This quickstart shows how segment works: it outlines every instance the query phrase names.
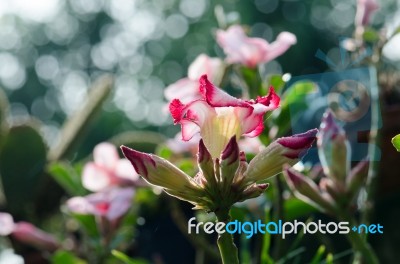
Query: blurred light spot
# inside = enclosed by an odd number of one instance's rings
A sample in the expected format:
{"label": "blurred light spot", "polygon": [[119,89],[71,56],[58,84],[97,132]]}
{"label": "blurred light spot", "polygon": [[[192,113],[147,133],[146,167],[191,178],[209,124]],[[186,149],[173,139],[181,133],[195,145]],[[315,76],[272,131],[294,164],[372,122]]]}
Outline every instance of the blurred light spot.
{"label": "blurred light spot", "polygon": [[150,110],[147,115],[147,120],[150,124],[158,126],[166,125],[165,124],[168,119],[168,115],[169,116],[167,112],[163,111],[163,109],[165,105],[165,103],[160,100],[154,100],[156,101],[151,101],[149,104],[149,108]]}
{"label": "blurred light spot", "polygon": [[70,72],[65,78],[62,85],[61,90],[61,96],[59,99],[62,107],[64,111],[68,114],[72,113],[81,107],[87,98],[88,78],[86,74],[82,72]]}
{"label": "blurred light spot", "polygon": [[299,21],[303,19],[306,13],[306,8],[303,2],[287,2],[283,4],[282,8],[282,12],[285,19],[289,21]]}
{"label": "blurred light spot", "polygon": [[336,26],[343,28],[345,28],[353,24],[355,14],[349,3],[340,3],[336,5],[335,5],[333,10],[331,12],[331,17]]}
{"label": "blurred light spot", "polygon": [[10,104],[10,109],[8,113],[7,120],[10,124],[11,125],[16,125],[27,122],[30,118],[29,113],[25,105],[21,103],[16,103],[16,102]]}
{"label": "blurred light spot", "polygon": [[130,17],[130,18],[125,24],[126,28],[130,31],[131,35],[131,38],[138,39],[142,41],[145,39],[148,39],[152,35],[155,30],[159,20],[159,18],[155,16],[155,15],[148,11],[143,10],[143,11],[136,12],[134,16]]}
{"label": "blurred light spot", "polygon": [[163,90],[164,84],[159,78],[155,77],[150,77],[149,79],[145,80],[141,86],[141,93],[143,98],[147,100],[162,100],[163,96]]}
{"label": "blurred light spot", "polygon": [[13,13],[19,16],[25,20],[31,20],[37,22],[47,22],[52,20],[58,12],[61,7],[63,6],[59,0],[37,0],[33,1],[19,0],[2,0],[3,4],[5,1],[5,6],[7,6],[10,13]]}
{"label": "blurred light spot", "polygon": [[319,29],[324,29],[326,28],[328,24],[327,21],[327,17],[328,17],[330,12],[330,8],[326,6],[316,6],[312,8],[311,15],[311,22],[313,26]]}
{"label": "blurred light spot", "polygon": [[55,57],[51,55],[44,55],[39,58],[36,62],[35,67],[36,72],[40,78],[44,79],[45,80],[50,80],[56,77],[56,76],[59,71],[59,64],[56,57]]}
{"label": "blurred light spot", "polygon": [[44,98],[38,98],[34,100],[31,106],[31,111],[32,115],[33,115],[44,121],[49,120],[53,117],[54,113],[52,110],[47,108],[46,105]]}
{"label": "blurred light spot", "polygon": [[290,73],[286,73],[282,75],[282,80],[285,82],[291,81],[290,80],[292,76]]}
{"label": "blurred light spot", "polygon": [[22,43],[21,42],[21,34],[18,27],[16,27],[15,18],[16,17],[10,16],[5,16],[1,18],[0,42],[0,48],[5,50],[10,49],[19,49]]}
{"label": "blurred light spot", "polygon": [[272,41],[273,36],[273,32],[272,28],[268,25],[264,23],[257,23],[253,25],[251,29],[252,35],[252,36],[257,37],[259,37],[265,39],[269,41]]}
{"label": "blurred light spot", "polygon": [[254,2],[257,9],[261,12],[267,14],[274,12],[278,6],[278,0],[255,0]]}
{"label": "blurred light spot", "polygon": [[118,76],[115,82],[116,92],[115,91],[114,101],[117,107],[122,110],[126,111],[130,109],[130,104],[133,105],[137,103],[139,99],[139,94],[137,89],[138,87],[138,82],[131,76],[127,74],[123,74],[119,76]]}
{"label": "blurred light spot", "polygon": [[68,43],[75,35],[79,29],[79,24],[76,18],[71,16],[66,13],[64,13],[57,16],[58,17],[46,25],[45,31],[48,38],[55,43],[60,45],[64,45]]}
{"label": "blurred light spot", "polygon": [[206,0],[184,0],[180,2],[180,11],[186,16],[190,18],[197,18],[201,16],[202,16],[206,9],[207,5],[207,4]]}
{"label": "blurred light spot", "polygon": [[108,0],[110,1],[106,1],[107,5],[106,11],[108,12],[110,16],[116,20],[120,20],[119,21],[127,19],[134,16],[135,10],[135,2],[137,1],[127,0]]}
{"label": "blurred light spot", "polygon": [[48,146],[52,146],[57,145],[58,141],[60,140],[59,135],[59,129],[56,125],[50,124],[45,125],[41,126],[41,130],[40,131],[42,134]]}
{"label": "blurred light spot", "polygon": [[134,122],[138,122],[146,120],[149,110],[149,103],[142,99],[140,99],[135,103],[131,103],[126,105],[125,112],[127,116],[130,120]]}
{"label": "blurred light spot", "polygon": [[174,39],[177,39],[183,37],[187,32],[189,27],[187,19],[183,16],[179,14],[173,14],[168,17],[165,21],[165,26],[166,34],[170,37]]}
{"label": "blurred light spot", "polygon": [[91,57],[94,64],[99,68],[104,70],[108,70],[112,69],[117,61],[115,51],[110,45],[105,43],[101,43],[101,44],[94,46],[91,51]]}
{"label": "blurred light spot", "polygon": [[100,11],[102,11],[101,10],[103,6],[103,0],[70,0],[71,5],[74,11],[80,14],[96,13]]}
{"label": "blurred light spot", "polygon": [[26,80],[26,75],[24,67],[15,56],[9,53],[0,53],[0,79],[5,87],[11,90],[15,90],[21,88],[24,84]]}

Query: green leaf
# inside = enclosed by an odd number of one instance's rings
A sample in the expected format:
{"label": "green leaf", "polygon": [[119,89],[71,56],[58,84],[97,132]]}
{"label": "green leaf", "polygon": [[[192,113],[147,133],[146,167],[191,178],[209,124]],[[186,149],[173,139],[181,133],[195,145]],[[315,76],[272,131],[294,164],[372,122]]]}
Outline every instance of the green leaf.
{"label": "green leaf", "polygon": [[377,42],[380,38],[379,33],[373,29],[372,28],[368,28],[364,31],[363,35],[363,39],[368,42]]}
{"label": "green leaf", "polygon": [[57,250],[51,258],[51,263],[54,264],[86,264],[87,262],[77,257],[70,252],[62,250]]}
{"label": "green leaf", "polygon": [[38,186],[41,175],[43,175],[47,151],[43,138],[32,124],[24,124],[26,125],[15,126],[10,128],[9,132],[4,139],[4,143],[0,153],[0,173],[8,208],[13,213],[22,214],[26,213],[26,208],[32,205],[34,196]]}
{"label": "green leaf", "polygon": [[269,79],[269,86],[272,86],[277,94],[280,94],[282,89],[284,88],[285,84],[286,84],[284,80],[283,80],[281,75],[271,75]]}
{"label": "green leaf", "polygon": [[318,264],[321,260],[326,249],[324,245],[321,245],[317,250],[317,251],[312,260],[310,264]]}
{"label": "green leaf", "polygon": [[88,235],[89,236],[92,238],[98,238],[99,236],[99,232],[97,227],[97,223],[94,215],[88,215],[72,213],[70,215],[76,220]]}
{"label": "green leaf", "polygon": [[[269,264],[273,264],[274,262],[270,255],[271,238],[271,234],[269,232],[265,232],[265,233],[263,236],[263,240],[261,258],[261,263]],[[270,222],[271,218],[270,215],[270,210],[268,209],[265,214],[265,218],[264,222],[266,223]]]}
{"label": "green leaf", "polygon": [[58,184],[60,184],[67,193],[72,196],[81,196],[87,194],[87,192],[83,186],[81,180],[80,174],[78,174],[75,170],[69,163],[63,162],[57,162],[50,165],[47,170],[51,176],[55,179]]}
{"label": "green leaf", "polygon": [[393,146],[397,149],[398,152],[400,152],[400,134],[392,138],[392,142]]}
{"label": "green leaf", "polygon": [[149,263],[145,260],[139,259],[133,259],[127,256],[127,255],[120,251],[116,250],[112,250],[111,253],[115,258],[121,261],[125,264],[146,264]]}
{"label": "green leaf", "polygon": [[289,221],[303,217],[317,211],[314,207],[296,198],[289,198],[284,204],[284,209],[286,213],[287,220]]}
{"label": "green leaf", "polygon": [[241,67],[240,70],[240,74],[242,78],[242,79],[246,84],[248,88],[248,91],[250,98],[255,98],[259,95],[261,94],[262,82],[260,75],[258,71],[258,68],[253,68],[255,69],[245,67]]}
{"label": "green leaf", "polygon": [[74,148],[78,145],[79,140],[81,140],[82,136],[91,124],[91,122],[99,111],[103,103],[107,98],[113,85],[113,81],[112,77],[106,75],[98,79],[90,90],[88,99],[81,109],[76,112],[66,121],[61,130],[61,135],[62,141],[50,150],[48,157],[49,160],[54,161],[62,159],[73,153]]}

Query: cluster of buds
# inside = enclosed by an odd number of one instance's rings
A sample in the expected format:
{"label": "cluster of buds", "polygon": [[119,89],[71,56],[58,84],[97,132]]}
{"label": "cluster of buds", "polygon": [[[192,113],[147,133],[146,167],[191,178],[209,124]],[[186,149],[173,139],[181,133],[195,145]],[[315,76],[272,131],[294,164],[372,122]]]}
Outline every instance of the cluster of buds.
{"label": "cluster of buds", "polygon": [[176,99],[171,102],[170,109],[174,122],[182,126],[182,140],[189,140],[198,132],[201,137],[198,149],[197,160],[199,171],[195,176],[191,177],[168,161],[155,155],[144,153],[122,146],[122,151],[138,173],[149,183],[163,188],[166,193],[194,204],[196,209],[203,209],[210,211],[228,210],[234,203],[259,196],[267,189],[268,184],[260,183],[281,172],[284,164],[294,165],[307,151],[316,139],[317,129],[311,130],[305,133],[278,139],[260,152],[248,164],[244,152],[240,151],[237,141],[243,135],[254,137],[259,135],[263,129],[263,117],[266,112],[278,108],[280,99],[271,87],[269,95],[252,100],[242,100],[231,96],[215,86],[203,75],[199,81],[199,88],[202,98],[184,105],[180,100]]}
{"label": "cluster of buds", "polygon": [[332,214],[349,206],[358,193],[365,182],[368,174],[368,161],[364,160],[360,162],[351,170],[351,149],[344,130],[335,121],[332,113],[328,110],[324,115],[321,124],[320,131],[317,136],[318,153],[324,174],[318,185],[308,177],[290,168],[285,168],[284,173],[286,179],[289,186],[298,198],[318,208],[322,211]]}

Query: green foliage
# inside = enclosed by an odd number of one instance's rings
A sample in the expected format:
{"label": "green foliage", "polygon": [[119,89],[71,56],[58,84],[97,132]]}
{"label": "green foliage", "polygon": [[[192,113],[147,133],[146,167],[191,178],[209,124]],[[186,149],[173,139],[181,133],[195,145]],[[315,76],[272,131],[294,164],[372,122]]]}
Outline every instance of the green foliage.
{"label": "green foliage", "polygon": [[398,152],[400,152],[400,134],[398,135],[394,137],[393,136],[392,142],[393,146],[397,149]]}
{"label": "green foliage", "polygon": [[2,140],[5,136],[5,134],[7,130],[5,120],[8,108],[8,101],[6,96],[2,90],[0,87],[0,148],[2,143],[3,140]]}
{"label": "green foliage", "polygon": [[55,252],[51,258],[51,263],[54,264],[86,264],[87,262],[77,257],[71,253],[67,251],[61,250],[59,250]]}
{"label": "green foliage", "polygon": [[57,162],[50,165],[47,170],[49,173],[55,180],[59,184],[60,184],[67,193],[72,196],[82,196],[88,193],[82,185],[81,177],[79,173],[68,163],[64,162]]}
{"label": "green foliage", "polygon": [[127,256],[127,255],[120,251],[116,250],[112,250],[112,254],[116,259],[121,261],[122,263],[127,264],[147,264],[148,262],[144,260],[138,259],[133,259]]}
{"label": "green foliage", "polygon": [[375,30],[371,28],[367,28],[364,32],[363,35],[363,39],[367,42],[371,42],[371,43],[379,41],[380,37],[378,32]]}
{"label": "green foliage", "polygon": [[40,134],[32,124],[26,124],[17,126],[11,127],[8,133],[4,139],[4,143],[0,153],[0,173],[5,196],[7,203],[7,208],[13,213],[22,214],[26,213],[26,209],[33,204],[36,189],[39,185],[40,178],[43,172],[46,161],[46,155],[47,153],[46,146]]}
{"label": "green foliage", "polygon": [[316,91],[316,84],[310,81],[300,81],[292,85],[285,91],[281,97],[281,107],[274,111],[268,121],[270,125],[275,127],[278,131],[277,132],[276,137],[282,136],[289,132],[291,123],[292,123],[298,118],[296,115],[292,116],[291,114],[296,113],[302,113],[308,106],[306,99],[307,95]]}

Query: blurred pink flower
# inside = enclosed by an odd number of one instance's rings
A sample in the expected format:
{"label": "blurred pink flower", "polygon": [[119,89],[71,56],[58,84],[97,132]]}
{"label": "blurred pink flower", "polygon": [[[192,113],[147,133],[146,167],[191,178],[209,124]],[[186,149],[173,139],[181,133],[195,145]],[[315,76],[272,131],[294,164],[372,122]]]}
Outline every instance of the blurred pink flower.
{"label": "blurred pink flower", "polygon": [[261,150],[265,148],[264,144],[262,143],[258,137],[245,137],[241,139],[238,142],[239,149],[245,153],[249,153],[256,154],[260,152]]}
{"label": "blurred pink flower", "polygon": [[83,170],[82,179],[83,186],[87,189],[94,192],[100,191],[112,186],[139,185],[141,180],[137,173],[135,172],[127,159],[120,159],[116,147],[109,143],[104,142],[99,144],[94,148],[93,155],[94,162],[90,162],[86,164]]}
{"label": "blurred pink flower", "polygon": [[287,32],[281,32],[275,41],[269,44],[266,40],[259,38],[253,38],[247,37],[242,27],[238,25],[234,25],[225,30],[218,30],[216,37],[218,43],[222,48],[227,56],[226,60],[229,63],[239,63],[251,68],[255,67],[259,64],[268,62],[281,55],[289,49],[292,45],[296,44],[297,40],[294,34]]}
{"label": "blurred pink flower", "polygon": [[54,236],[39,229],[30,223],[26,222],[19,222],[15,223],[11,215],[7,213],[0,213],[0,236],[10,235],[16,240],[29,245],[33,246],[37,248],[46,250],[51,251],[55,251],[60,246],[59,243]]}
{"label": "blurred pink flower", "polygon": [[203,74],[207,74],[212,81],[217,83],[221,80],[224,70],[224,65],[222,60],[218,58],[212,58],[204,54],[200,54],[192,63],[189,67],[188,72],[188,77],[181,79],[174,83],[170,85],[164,90],[164,94],[167,100],[170,101],[178,97],[182,102],[186,103],[201,97],[198,87],[199,87],[198,80]]}
{"label": "blurred pink flower", "polygon": [[182,130],[182,139],[186,141],[191,139],[195,134],[200,133],[205,145],[210,152],[213,158],[218,158],[230,139],[235,135],[237,139],[243,134],[247,136],[254,137],[260,134],[264,128],[263,121],[263,116],[267,111],[271,111],[279,107],[280,99],[271,86],[268,96],[259,97],[254,100],[247,101],[233,97],[215,86],[208,80],[205,74],[200,79],[200,89],[203,99],[195,100],[185,105],[179,99],[174,99],[170,104],[170,111],[175,123],[181,124]]}
{"label": "blurred pink flower", "polygon": [[117,220],[123,216],[130,208],[132,203],[132,199],[134,195],[134,189],[127,187],[125,188],[116,188],[108,189],[104,191],[88,195],[84,197],[74,197],[68,200],[66,204],[69,211],[76,214],[93,215],[103,217],[111,222]]}
{"label": "blurred pink flower", "polygon": [[378,1],[376,0],[358,0],[357,3],[357,10],[355,20],[355,25],[358,26],[365,26],[369,24],[372,14],[379,8]]}

